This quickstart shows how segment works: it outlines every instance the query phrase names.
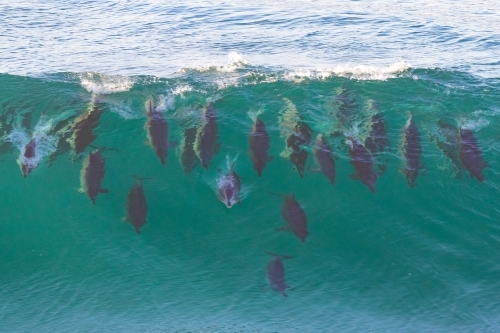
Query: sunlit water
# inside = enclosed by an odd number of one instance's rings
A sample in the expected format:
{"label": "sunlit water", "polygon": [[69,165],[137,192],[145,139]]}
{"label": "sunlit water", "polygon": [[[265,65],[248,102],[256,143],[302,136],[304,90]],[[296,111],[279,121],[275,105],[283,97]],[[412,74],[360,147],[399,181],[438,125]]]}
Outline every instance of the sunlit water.
{"label": "sunlit water", "polygon": [[[246,2],[170,4],[155,2],[114,3],[108,2],[8,2],[0,5],[0,172],[3,176],[0,197],[0,324],[8,332],[96,331],[141,332],[471,332],[494,332],[500,330],[500,264],[499,192],[500,120],[500,33],[498,12],[493,1],[421,4],[417,3],[325,2],[252,5]],[[374,193],[354,176],[347,136],[365,143],[373,115],[380,114],[387,129],[388,147],[373,158],[377,175]],[[210,102],[215,109],[219,148],[206,169],[198,163],[189,174],[182,163],[186,129],[203,127]],[[460,130],[471,130],[488,165],[481,183],[441,144]],[[81,190],[81,171],[86,157],[101,147],[106,171],[102,187],[110,192],[98,194],[95,206]],[[170,147],[164,167],[152,148],[146,130],[148,100],[168,123]],[[422,152],[416,186],[410,187],[405,176],[404,129],[411,117],[420,131]],[[256,116],[264,122],[270,135],[270,160],[259,178],[250,158],[250,134]],[[282,214],[283,195],[293,195],[306,214],[308,233],[304,243],[291,232],[276,231],[285,225]],[[303,179],[287,156],[286,141],[298,120],[311,128],[311,141],[300,146],[307,154]],[[127,196],[140,177],[148,207],[147,222],[138,232],[122,218],[127,217]],[[232,162],[241,182],[241,203],[228,208],[218,197],[217,185]],[[334,153],[336,176],[334,186],[319,170],[314,158],[315,138],[322,133]],[[79,118],[102,111],[93,126],[94,138],[81,154],[70,144]],[[294,257],[284,260],[287,298],[272,288],[265,269],[273,257],[269,252]],[[31,139],[37,142],[34,157],[28,157]],[[24,180],[22,165],[29,165],[32,169]],[[457,145],[446,146],[457,154]]]}

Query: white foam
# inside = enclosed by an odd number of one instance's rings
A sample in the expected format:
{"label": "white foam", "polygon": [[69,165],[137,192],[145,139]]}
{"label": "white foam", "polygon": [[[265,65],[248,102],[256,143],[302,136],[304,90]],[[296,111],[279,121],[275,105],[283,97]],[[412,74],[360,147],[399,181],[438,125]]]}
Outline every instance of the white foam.
{"label": "white foam", "polygon": [[184,93],[195,90],[191,86],[187,85],[180,85],[171,90],[170,94],[164,95],[160,95],[159,98],[159,103],[155,108],[155,110],[162,112],[175,109],[175,100],[176,96],[180,96],[181,98],[185,98]]}
{"label": "white foam", "polygon": [[79,75],[81,85],[88,91],[95,94],[109,94],[127,91],[131,89],[134,84],[134,82],[130,77],[114,75],[109,75],[90,72],[86,72]]}
{"label": "white foam", "polygon": [[109,109],[113,112],[118,114],[123,118],[128,120],[129,119],[135,119],[139,118],[139,117],[129,105],[126,105],[122,103],[120,104],[108,102]]}
{"label": "white foam", "polygon": [[246,60],[244,59],[242,54],[235,52],[231,52],[227,55],[228,61],[226,64],[221,65],[212,63],[205,65],[182,68],[178,71],[182,73],[193,71],[200,72],[233,72],[239,69],[246,67],[248,64]]}
{"label": "white foam", "polygon": [[463,129],[474,131],[475,131],[479,130],[488,125],[489,125],[490,122],[487,120],[483,118],[479,118],[481,119],[473,120],[464,120],[463,119],[462,124],[460,127]]}
{"label": "white foam", "polygon": [[398,61],[386,67],[367,65],[353,64],[339,65],[333,68],[329,68],[310,70],[306,69],[291,71],[284,74],[284,79],[299,82],[305,79],[326,79],[335,76],[345,77],[360,80],[385,80],[396,77],[410,68],[410,64],[404,61]]}
{"label": "white foam", "polygon": [[[57,137],[48,135],[48,133],[52,127],[52,121],[42,117],[37,124],[31,136],[23,129],[16,129],[4,138],[9,141],[19,149],[20,154],[17,160],[18,164],[22,167],[24,165],[32,169],[36,168],[44,157],[55,152],[58,139]],[[36,144],[35,147],[35,153],[33,157],[28,158],[24,156],[25,154],[26,146],[33,138]]]}
{"label": "white foam", "polygon": [[176,95],[178,95],[184,98],[184,94],[185,92],[189,92],[194,90],[192,86],[185,84],[186,85],[182,85],[175,87],[176,88],[171,91],[171,94]]}

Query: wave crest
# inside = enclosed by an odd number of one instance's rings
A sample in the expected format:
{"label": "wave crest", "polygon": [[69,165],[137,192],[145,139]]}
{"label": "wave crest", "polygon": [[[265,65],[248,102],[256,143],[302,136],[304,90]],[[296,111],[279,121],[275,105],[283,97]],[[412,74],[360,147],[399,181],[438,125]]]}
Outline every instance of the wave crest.
{"label": "wave crest", "polygon": [[325,79],[330,78],[333,76],[337,76],[360,80],[386,80],[390,78],[394,78],[398,75],[406,71],[410,68],[410,64],[404,61],[399,61],[386,67],[365,65],[341,65],[331,68],[311,70],[298,70],[289,72],[284,75],[284,78],[288,80],[299,81],[306,79]]}
{"label": "wave crest", "polygon": [[109,75],[97,73],[90,72],[86,72],[79,75],[80,83],[87,91],[96,94],[109,94],[127,91],[131,89],[135,82],[130,77],[115,75]]}

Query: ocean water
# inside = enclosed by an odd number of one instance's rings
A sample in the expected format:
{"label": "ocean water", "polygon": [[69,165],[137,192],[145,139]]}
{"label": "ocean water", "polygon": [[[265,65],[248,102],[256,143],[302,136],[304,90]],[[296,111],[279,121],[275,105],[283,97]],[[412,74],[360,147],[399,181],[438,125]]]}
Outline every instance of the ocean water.
{"label": "ocean water", "polygon": [[[21,1],[14,3],[0,2],[0,205],[0,332],[498,332],[500,328],[500,211],[498,207],[500,187],[500,14],[494,1],[429,3],[384,1],[253,3],[238,1],[162,2],[153,0],[129,2]],[[255,119],[264,122],[270,139],[269,160],[260,178],[253,168],[249,138]],[[277,231],[286,224],[282,208],[285,196],[293,196],[307,217],[307,236],[303,242],[292,232]],[[95,204],[80,190],[90,154],[101,152],[105,172]],[[240,203],[229,208],[220,200],[217,187],[233,162],[241,184]],[[132,189],[140,183],[148,206],[146,222],[138,232],[126,218]],[[362,168],[376,178],[372,191],[356,174],[353,146],[369,147],[369,139],[388,140],[382,151],[363,154]],[[163,130],[168,123],[168,153],[164,166],[150,145],[151,109]],[[314,157],[319,133],[326,140],[336,167],[334,185],[321,171]],[[217,128],[214,153],[205,169],[190,148],[200,148],[195,142],[212,128]],[[303,139],[297,149],[307,156],[302,177],[290,159],[290,137]],[[410,156],[419,167],[414,184],[406,178],[408,147],[418,146],[422,153]],[[276,287],[281,273],[268,268],[282,260],[286,290]],[[377,137],[370,131],[377,123],[384,127]],[[412,123],[420,135],[408,136]],[[471,177],[474,166],[483,176]]]}

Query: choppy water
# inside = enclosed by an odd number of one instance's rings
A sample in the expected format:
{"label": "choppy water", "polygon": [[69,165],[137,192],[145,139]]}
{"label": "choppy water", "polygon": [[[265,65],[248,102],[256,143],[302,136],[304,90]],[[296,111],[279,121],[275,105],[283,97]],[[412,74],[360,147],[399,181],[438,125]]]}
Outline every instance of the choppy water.
{"label": "choppy water", "polygon": [[[499,17],[493,2],[421,4],[417,3],[300,3],[257,5],[238,3],[165,4],[157,2],[111,3],[58,2],[1,4],[0,49],[0,171],[2,175],[0,239],[0,321],[4,331],[251,332],[442,332],[499,331],[500,268],[499,187],[500,126]],[[374,194],[361,181],[350,178],[354,172],[346,136],[364,143],[376,113],[384,120],[389,146],[373,158],[377,175]],[[203,127],[203,113],[211,102],[215,108],[220,148],[206,170],[199,164],[188,174],[182,161],[186,129]],[[146,105],[150,99],[169,125],[169,141],[176,141],[163,166],[148,142]],[[102,185],[110,193],[97,195],[95,206],[79,188],[84,159],[101,147],[106,171]],[[410,187],[404,174],[404,129],[411,117],[421,134],[421,163],[415,187]],[[307,217],[309,234],[303,244],[292,232],[281,232],[283,199],[271,193],[294,195]],[[459,157],[459,130],[472,132],[487,163],[482,182],[472,178]],[[259,178],[251,163],[249,138],[255,116],[264,122],[270,137],[270,161]],[[308,153],[303,179],[285,154],[286,142],[296,121],[309,125],[313,139],[299,148]],[[245,194],[240,204],[228,209],[216,196],[217,179],[227,172],[227,159],[236,159],[235,168]],[[142,183],[148,207],[147,222],[138,233],[125,221],[128,193],[137,181],[133,175],[145,178]],[[295,257],[284,261],[288,298],[271,289],[265,268],[273,258],[267,251]],[[314,158],[315,138],[322,133],[333,151],[336,174],[334,185],[320,172]],[[79,155],[70,144],[79,120],[91,110],[100,112],[92,126],[95,138]],[[32,138],[37,142],[33,158],[23,155]],[[20,164],[24,161],[34,167],[24,180]]]}

